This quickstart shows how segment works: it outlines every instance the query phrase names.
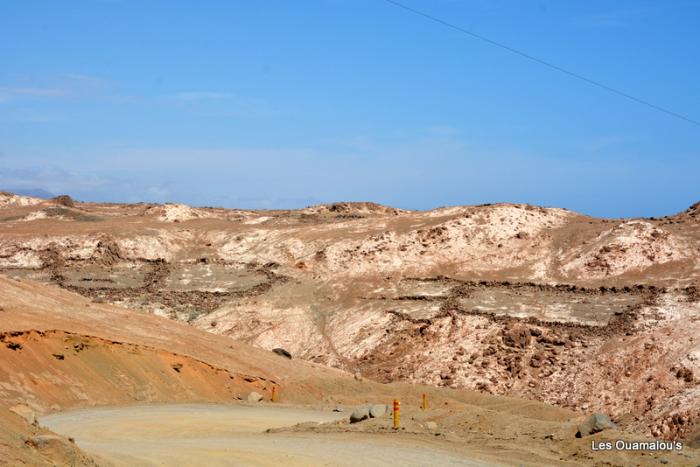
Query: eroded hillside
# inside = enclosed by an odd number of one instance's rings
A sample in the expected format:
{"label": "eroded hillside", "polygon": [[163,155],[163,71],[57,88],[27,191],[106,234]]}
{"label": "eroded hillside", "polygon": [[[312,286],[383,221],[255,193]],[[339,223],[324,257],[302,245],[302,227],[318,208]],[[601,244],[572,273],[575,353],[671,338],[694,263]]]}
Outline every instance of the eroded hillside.
{"label": "eroded hillside", "polygon": [[0,200],[0,273],[51,283],[99,302],[108,302],[183,321],[202,329],[268,349],[281,346],[301,358],[351,371],[378,381],[407,381],[537,399],[578,411],[600,410],[609,413],[625,427],[663,438],[697,439],[700,414],[700,228],[697,204],[681,214],[657,219],[596,219],[565,210],[512,204],[443,208],[427,212],[405,211],[368,203],[341,203],[292,211],[245,211],[170,205],[122,205],[77,203],[64,199],[46,201],[6,194]]}

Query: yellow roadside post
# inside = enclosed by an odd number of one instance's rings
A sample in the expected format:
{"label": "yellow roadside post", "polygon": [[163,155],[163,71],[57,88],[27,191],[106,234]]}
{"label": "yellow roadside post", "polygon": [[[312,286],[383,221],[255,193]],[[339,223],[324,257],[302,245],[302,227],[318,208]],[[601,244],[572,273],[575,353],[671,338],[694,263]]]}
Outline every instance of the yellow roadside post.
{"label": "yellow roadside post", "polygon": [[428,410],[428,403],[427,394],[423,392],[422,397],[421,409],[425,411],[426,410]]}
{"label": "yellow roadside post", "polygon": [[277,402],[277,390],[276,386],[273,386],[272,389],[271,402]]}
{"label": "yellow roadside post", "polygon": [[394,429],[398,429],[400,424],[400,403],[398,399],[393,400],[393,427]]}

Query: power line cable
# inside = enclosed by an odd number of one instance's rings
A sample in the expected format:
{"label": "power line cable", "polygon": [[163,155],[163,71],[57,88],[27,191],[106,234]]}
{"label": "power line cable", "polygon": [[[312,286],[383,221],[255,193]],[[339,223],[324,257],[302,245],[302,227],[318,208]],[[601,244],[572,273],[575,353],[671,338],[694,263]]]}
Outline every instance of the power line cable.
{"label": "power line cable", "polygon": [[657,105],[595,80],[586,77],[575,72],[571,71],[499,42],[424,12],[413,8],[394,0],[385,0],[387,3],[462,33],[512,53],[520,56],[544,66],[615,94],[669,115],[700,127],[700,122],[676,112]]}

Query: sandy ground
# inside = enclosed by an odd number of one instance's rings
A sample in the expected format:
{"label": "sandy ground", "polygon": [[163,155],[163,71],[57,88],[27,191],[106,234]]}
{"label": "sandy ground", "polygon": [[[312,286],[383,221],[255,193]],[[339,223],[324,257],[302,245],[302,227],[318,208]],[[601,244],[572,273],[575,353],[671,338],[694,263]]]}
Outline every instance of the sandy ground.
{"label": "sandy ground", "polygon": [[265,433],[265,429],[283,427],[305,422],[327,422],[345,417],[342,413],[285,407],[259,406],[229,406],[205,404],[171,405],[156,405],[93,409],[59,413],[41,418],[40,424],[60,434],[73,437],[79,447],[88,453],[117,465],[184,465],[288,465],[453,465],[482,466],[495,464],[471,459],[449,448],[445,442],[413,439],[408,437],[386,435],[307,433]]}

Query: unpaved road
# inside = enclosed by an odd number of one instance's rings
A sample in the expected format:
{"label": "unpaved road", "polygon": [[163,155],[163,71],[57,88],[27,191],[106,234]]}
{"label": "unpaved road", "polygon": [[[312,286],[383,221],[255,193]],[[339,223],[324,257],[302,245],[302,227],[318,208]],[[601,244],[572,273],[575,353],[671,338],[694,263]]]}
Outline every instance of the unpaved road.
{"label": "unpaved road", "polygon": [[40,418],[41,425],[63,435],[73,437],[80,448],[96,457],[120,466],[150,466],[155,465],[180,466],[283,465],[287,467],[298,465],[449,465],[482,466],[494,464],[468,459],[434,441],[392,436],[349,433],[331,434],[317,433],[263,433],[268,428],[284,427],[303,422],[328,422],[345,416],[339,413],[275,406],[230,406],[202,404],[171,404],[92,409],[59,413]]}

